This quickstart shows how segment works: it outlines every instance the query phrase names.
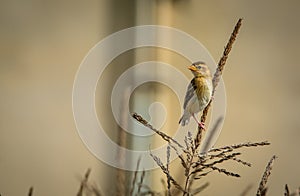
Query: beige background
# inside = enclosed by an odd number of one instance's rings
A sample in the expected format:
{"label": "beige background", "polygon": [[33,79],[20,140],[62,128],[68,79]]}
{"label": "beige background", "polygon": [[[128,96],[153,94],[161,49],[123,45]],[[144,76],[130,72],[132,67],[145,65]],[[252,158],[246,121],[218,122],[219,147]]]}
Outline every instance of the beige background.
{"label": "beige background", "polygon": [[[0,2],[0,123],[0,195],[25,195],[31,185],[35,187],[34,195],[76,195],[81,178],[88,167],[93,168],[90,181],[100,187],[106,195],[112,194],[115,188],[112,182],[115,178],[113,169],[96,159],[87,149],[77,134],[72,114],[72,85],[78,66],[90,48],[107,35],[122,29],[136,25],[147,24],[158,24],[171,26],[184,31],[198,39],[211,53],[214,58],[218,61],[234,25],[239,17],[244,18],[243,26],[226,66],[224,77],[227,95],[227,113],[223,131],[216,145],[222,145],[247,141],[256,141],[269,140],[273,145],[264,148],[244,150],[243,158],[253,164],[252,168],[229,164],[227,167],[242,174],[242,178],[236,179],[219,174],[214,174],[207,178],[211,183],[203,195],[239,195],[249,184],[253,185],[249,195],[254,195],[265,166],[274,153],[278,156],[269,183],[269,195],[283,195],[283,190],[286,183],[294,190],[299,186],[299,150],[300,124],[298,113],[300,107],[299,74],[300,16],[298,0],[282,1],[241,1],[237,0],[221,1],[206,1],[188,0],[166,1],[104,1],[98,0],[82,1],[60,0],[62,1],[4,0]],[[180,113],[179,106],[175,108],[166,107],[175,115],[176,123]],[[164,59],[163,54],[167,51],[163,51],[155,57]],[[104,119],[108,126],[117,127]],[[177,64],[186,62],[181,59]],[[173,55],[167,54],[170,59]]]}

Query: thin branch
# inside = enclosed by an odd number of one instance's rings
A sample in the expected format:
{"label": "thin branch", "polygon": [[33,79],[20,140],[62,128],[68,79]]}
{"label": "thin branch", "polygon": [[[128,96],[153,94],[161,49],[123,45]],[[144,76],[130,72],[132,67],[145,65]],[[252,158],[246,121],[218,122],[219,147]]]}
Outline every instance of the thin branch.
{"label": "thin branch", "polygon": [[284,196],[290,196],[289,191],[288,185],[286,183],[285,188]]}
{"label": "thin branch", "polygon": [[174,186],[178,189],[184,193],[187,193],[186,190],[181,187],[178,182],[174,179],[166,168],[161,161],[160,158],[154,155],[150,152],[150,155],[156,163],[166,175],[167,177]]}
{"label": "thin branch", "polygon": [[[167,148],[167,160],[166,169],[169,174],[170,172],[169,168],[170,164],[170,145],[168,145]],[[169,175],[167,177],[167,191],[168,189],[167,195],[170,196],[171,196],[171,181]]]}
{"label": "thin branch", "polygon": [[[201,161],[197,163],[196,164],[196,165],[192,167],[197,169],[195,169],[195,170],[190,173],[191,176],[193,174],[199,172],[206,168],[210,168],[216,164],[219,164],[224,162],[225,161],[230,160],[241,154],[242,153],[232,153],[232,154],[225,156],[217,160],[207,164],[202,163]],[[198,166],[201,166],[199,169]]]}
{"label": "thin branch", "polygon": [[241,196],[246,196],[253,186],[252,184],[249,184],[242,192],[240,195]]}
{"label": "thin branch", "polygon": [[84,178],[81,182],[79,190],[77,194],[77,196],[82,196],[83,195],[83,191],[85,187],[87,184],[87,183],[91,170],[92,169],[88,168],[85,174]]}
{"label": "thin branch", "polygon": [[[32,196],[33,194],[33,190],[34,190],[32,186],[29,188],[28,196]],[[0,193],[0,195],[1,195],[1,194]]]}
{"label": "thin branch", "polygon": [[156,129],[143,118],[143,117],[136,113],[134,113],[133,112],[132,117],[135,119],[146,127],[150,128],[153,131],[157,134],[163,138],[161,139],[163,139],[168,142],[172,142],[179,146],[183,151],[186,151],[184,147],[178,142],[171,137],[160,131]]}
{"label": "thin branch", "polygon": [[194,195],[196,195],[201,192],[210,185],[209,184],[207,181],[206,183],[199,187],[191,191],[193,194]]}
{"label": "thin branch", "polygon": [[140,182],[138,184],[138,189],[137,194],[138,196],[141,192],[141,190],[143,183],[145,175],[145,170],[143,170],[140,178]]}
{"label": "thin branch", "polygon": [[240,175],[232,172],[230,172],[225,169],[221,169],[214,166],[213,166],[209,168],[213,169],[211,170],[215,170],[228,176],[236,177],[240,177]]}
{"label": "thin branch", "polygon": [[231,146],[226,146],[218,148],[212,148],[212,149],[208,151],[210,152],[219,152],[225,150],[230,150],[246,147],[256,147],[261,146],[270,145],[270,142],[266,141],[262,141],[264,142],[249,142],[237,144],[229,145]]}
{"label": "thin branch", "polygon": [[[126,159],[125,152],[124,148],[118,148],[117,151],[117,160],[119,163],[121,167],[117,169],[116,170],[116,184],[115,182],[116,190],[116,196],[121,196],[126,195],[126,184],[127,186],[125,170],[121,169],[120,168],[125,165]],[[128,121],[128,115],[126,111],[126,106],[125,102],[126,98],[130,96],[130,91],[127,87],[126,89],[122,99],[122,106],[120,109],[120,115],[122,124],[126,124]],[[121,126],[118,126],[117,137],[117,142],[118,146],[125,147],[126,147],[127,141],[127,135],[125,131],[123,130]]]}
{"label": "thin branch", "polygon": [[136,168],[136,172],[135,170],[133,178],[130,191],[129,195],[132,196],[133,196],[133,193],[136,181],[138,171],[141,159],[141,158],[140,156],[137,162]]}
{"label": "thin branch", "polygon": [[266,193],[267,189],[266,185],[269,175],[270,177],[271,172],[274,162],[274,160],[277,158],[275,157],[277,156],[273,155],[268,164],[263,175],[257,191],[257,196],[264,196]]}
{"label": "thin branch", "polygon": [[213,127],[212,128],[211,130],[210,128],[210,134],[208,136],[206,141],[208,142],[201,144],[203,145],[203,149],[202,147],[203,150],[200,152],[207,152],[209,150],[211,141],[213,138],[213,137],[217,131],[222,122],[224,118],[223,116],[220,116],[217,120]]}
{"label": "thin branch", "polygon": [[[222,73],[224,68],[230,52],[235,41],[240,28],[242,24],[242,19],[240,18],[235,26],[235,27],[224,50],[223,54],[220,60],[219,61],[218,66],[214,75],[213,80],[213,88],[212,97],[214,96],[215,92],[221,78]],[[201,142],[202,136],[202,132],[205,130],[200,126],[198,126],[198,130],[197,135],[195,139],[195,144],[196,148],[198,148]],[[207,105],[202,114],[201,118],[201,122],[204,124],[206,120],[209,109],[210,109],[212,100],[211,99],[208,105]]]}

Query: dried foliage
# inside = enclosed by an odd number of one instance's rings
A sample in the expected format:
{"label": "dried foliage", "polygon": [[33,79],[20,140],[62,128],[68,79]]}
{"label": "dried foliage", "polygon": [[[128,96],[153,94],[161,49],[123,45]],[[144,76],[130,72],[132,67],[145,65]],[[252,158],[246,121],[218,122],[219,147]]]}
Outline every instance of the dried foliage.
{"label": "dried foliage", "polygon": [[[202,138],[202,134],[204,130],[201,126],[198,126],[198,131],[196,136],[194,139],[189,131],[185,139],[185,147],[175,140],[169,136],[162,132],[156,129],[151,125],[142,117],[135,113],[132,116],[139,122],[152,130],[161,137],[161,138],[169,143],[167,156],[169,156],[170,146],[171,146],[178,156],[184,169],[184,173],[186,178],[185,182],[184,187],[180,186],[178,182],[172,177],[168,169],[168,162],[166,166],[161,162],[159,158],[152,154],[151,155],[156,163],[166,175],[168,180],[185,195],[189,195],[192,189],[191,186],[194,180],[198,180],[207,175],[212,171],[216,171],[225,175],[235,177],[240,177],[240,175],[235,173],[219,167],[220,164],[226,161],[233,161],[247,166],[251,166],[251,164],[238,158],[242,154],[238,152],[233,151],[244,146],[253,147],[266,145],[270,144],[265,142],[253,143],[245,143],[237,145],[228,146],[211,150],[205,155],[199,155],[199,148]],[[219,82],[227,59],[237,35],[242,23],[242,19],[239,19],[234,29],[226,46],[222,56],[218,64],[213,80],[213,96]],[[203,112],[201,119],[201,121],[204,125],[212,100],[210,102]],[[178,152],[184,152],[181,154]]]}
{"label": "dried foliage", "polygon": [[[270,143],[266,141],[260,142],[249,142],[220,147],[211,149],[208,153],[203,155],[199,154],[199,150],[196,146],[191,133],[189,131],[184,139],[185,147],[182,145],[178,145],[178,142],[173,142],[174,140],[168,139],[171,137],[154,128],[144,118],[139,115],[135,113],[133,116],[137,121],[141,122],[144,126],[148,127],[156,133],[160,133],[158,135],[169,144],[167,150],[167,163],[163,164],[160,158],[150,153],[153,159],[167,177],[167,181],[171,183],[177,189],[182,192],[183,195],[190,195],[201,192],[205,188],[209,185],[208,184],[200,189],[193,189],[192,186],[193,181],[201,179],[209,174],[214,171],[216,171],[222,174],[233,177],[240,177],[240,175],[236,173],[220,167],[221,164],[225,162],[230,161],[246,166],[250,167],[252,165],[245,161],[238,158],[242,153],[236,151],[242,148],[258,147],[263,146],[270,145]],[[174,150],[177,154],[181,162],[181,166],[183,167],[186,180],[184,186],[180,185],[179,180],[176,180],[171,174],[169,170],[169,165],[170,149]],[[168,185],[168,194],[171,194],[169,183]]]}
{"label": "dried foliage", "polygon": [[[187,132],[184,141],[184,145],[180,144],[180,143],[164,133],[156,129],[137,113],[133,113],[132,116],[139,122],[153,131],[168,143],[167,154],[167,161],[166,165],[163,164],[160,158],[151,153],[150,155],[166,176],[167,180],[167,184],[166,195],[171,195],[171,184],[184,195],[194,195],[199,193],[209,185],[208,182],[201,187],[194,189],[192,187],[194,181],[201,179],[213,172],[218,172],[227,176],[234,177],[241,177],[238,173],[233,172],[221,167],[224,162],[230,161],[243,166],[251,167],[252,164],[239,158],[242,153],[237,151],[243,148],[252,148],[270,145],[270,143],[266,141],[260,142],[248,142],[215,148],[210,149],[206,154],[199,154],[199,145],[200,147],[204,129],[200,126],[198,126],[198,132],[194,138],[190,132]],[[214,95],[222,74],[226,62],[242,23],[242,19],[239,19],[235,27],[225,48],[213,78],[213,95]],[[170,148],[177,154],[177,155],[180,160],[184,175],[185,175],[185,181],[182,186],[171,174],[169,167]],[[265,195],[267,191],[266,184],[268,177],[270,174],[275,156],[274,156],[269,163],[264,174],[256,195]],[[201,117],[201,122],[204,124],[213,99],[212,99],[204,110]],[[245,195],[251,187],[248,187],[241,195]],[[220,121],[217,121],[216,128]],[[286,186],[286,191],[288,194],[288,189]]]}
{"label": "dried foliage", "polygon": [[137,162],[136,170],[135,170],[133,178],[131,187],[130,192],[130,193],[128,194],[133,195],[133,193],[136,182],[138,171],[141,159],[140,157]]}
{"label": "dried foliage", "polygon": [[267,189],[266,184],[271,173],[272,168],[275,160],[276,158],[276,156],[274,155],[269,162],[262,177],[261,181],[259,185],[259,187],[257,191],[257,196],[265,196],[267,191]]}
{"label": "dried foliage", "polygon": [[90,194],[97,196],[102,196],[101,191],[95,186],[88,183],[88,179],[90,175],[91,171],[90,167],[86,172],[83,179],[82,179],[79,190],[77,193],[77,196],[83,196],[84,194],[84,192],[88,193],[92,193]]}

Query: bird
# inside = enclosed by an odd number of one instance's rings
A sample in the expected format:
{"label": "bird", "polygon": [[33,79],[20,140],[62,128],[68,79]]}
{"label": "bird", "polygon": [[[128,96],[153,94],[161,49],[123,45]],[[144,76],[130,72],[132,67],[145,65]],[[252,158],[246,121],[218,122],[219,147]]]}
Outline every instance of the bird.
{"label": "bird", "polygon": [[194,77],[193,78],[188,85],[184,101],[183,107],[184,111],[182,116],[179,121],[179,125],[180,123],[182,127],[188,124],[191,116],[192,116],[201,128],[205,129],[205,128],[204,124],[198,121],[194,114],[196,114],[204,110],[204,109],[208,104],[210,101],[212,97],[213,86],[211,73],[208,67],[205,63],[206,62],[199,61],[194,63],[193,63],[187,68],[193,73]]}

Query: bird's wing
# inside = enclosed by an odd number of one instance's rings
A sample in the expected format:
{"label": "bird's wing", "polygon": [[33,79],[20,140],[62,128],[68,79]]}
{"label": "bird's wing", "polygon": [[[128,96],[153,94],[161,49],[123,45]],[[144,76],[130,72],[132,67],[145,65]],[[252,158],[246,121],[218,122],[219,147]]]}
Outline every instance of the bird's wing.
{"label": "bird's wing", "polygon": [[185,109],[188,103],[195,94],[195,84],[194,79],[192,79],[189,85],[188,85],[185,97],[183,108]]}

